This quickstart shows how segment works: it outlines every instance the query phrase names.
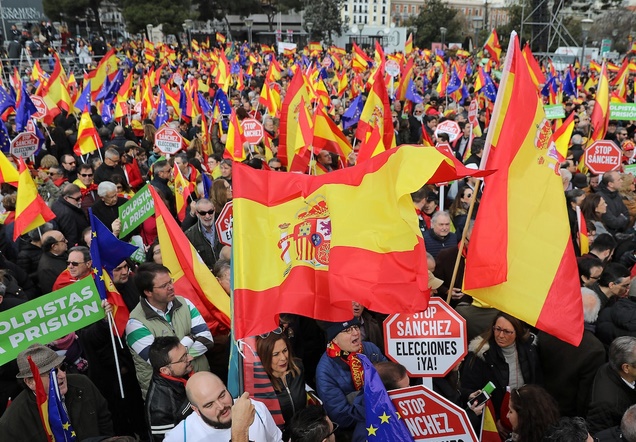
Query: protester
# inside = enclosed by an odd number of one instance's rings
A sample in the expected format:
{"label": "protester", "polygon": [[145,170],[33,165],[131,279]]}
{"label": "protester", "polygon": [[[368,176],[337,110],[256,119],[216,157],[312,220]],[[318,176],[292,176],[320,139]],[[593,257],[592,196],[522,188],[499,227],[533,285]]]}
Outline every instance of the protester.
{"label": "protester", "polygon": [[520,442],[543,442],[551,427],[557,423],[560,417],[557,404],[554,398],[540,386],[530,384],[521,387],[512,389],[510,396],[508,418],[512,426],[513,431],[512,440]]}

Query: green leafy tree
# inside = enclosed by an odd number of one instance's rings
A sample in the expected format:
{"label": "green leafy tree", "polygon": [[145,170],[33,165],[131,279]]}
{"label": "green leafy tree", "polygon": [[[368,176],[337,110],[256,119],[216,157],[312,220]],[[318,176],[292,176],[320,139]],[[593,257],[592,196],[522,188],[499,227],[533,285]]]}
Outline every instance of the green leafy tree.
{"label": "green leafy tree", "polygon": [[190,13],[191,3],[189,0],[182,0],[178,3],[171,0],[123,0],[123,15],[126,21],[129,32],[133,33],[144,32],[148,23],[154,26],[162,25],[163,34],[173,34],[178,35],[182,30],[182,24],[184,20],[192,18]]}
{"label": "green leafy tree", "polygon": [[331,45],[333,35],[342,36],[348,26],[348,20],[343,20],[341,13],[345,0],[320,0],[313,3],[309,4],[305,10],[304,21],[313,23],[313,27],[311,32],[312,36],[312,40],[323,40]]}
{"label": "green leafy tree", "polygon": [[416,29],[415,41],[418,47],[430,47],[431,43],[442,41],[440,27],[445,27],[447,31],[445,38],[445,42],[457,41],[461,41],[463,32],[460,17],[458,17],[458,11],[449,7],[440,0],[430,0],[424,4],[418,16],[410,20],[406,25]]}

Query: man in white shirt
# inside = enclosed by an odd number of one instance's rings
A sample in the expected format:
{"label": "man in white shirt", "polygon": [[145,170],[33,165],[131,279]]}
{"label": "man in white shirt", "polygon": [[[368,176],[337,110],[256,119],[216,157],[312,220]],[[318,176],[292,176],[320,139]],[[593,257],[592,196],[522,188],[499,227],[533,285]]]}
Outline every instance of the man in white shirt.
{"label": "man in white shirt", "polygon": [[244,433],[241,438],[233,421],[234,402],[222,380],[214,374],[207,372],[199,372],[191,376],[186,385],[186,393],[194,412],[165,435],[164,442],[234,441],[277,442],[282,442],[282,434],[264,404],[258,401],[250,400],[255,410],[255,416],[253,422],[249,427],[246,439]]}

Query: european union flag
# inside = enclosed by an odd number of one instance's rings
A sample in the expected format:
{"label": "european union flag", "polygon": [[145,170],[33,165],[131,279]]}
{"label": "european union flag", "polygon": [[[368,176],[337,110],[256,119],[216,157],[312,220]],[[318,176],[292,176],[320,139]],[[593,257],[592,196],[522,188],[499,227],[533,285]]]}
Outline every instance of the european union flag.
{"label": "european union flag", "polygon": [[220,113],[224,115],[229,115],[233,112],[229,101],[227,96],[223,90],[220,87],[215,94],[212,108],[214,109],[214,106],[218,106]]}
{"label": "european union flag", "polygon": [[155,126],[158,130],[165,123],[168,121],[168,116],[167,105],[164,91],[161,89],[159,100],[156,119],[155,120]]}
{"label": "european union flag", "polygon": [[206,115],[210,115],[214,113],[213,108],[202,93],[197,91],[199,103],[202,113]]}
{"label": "european union flag", "polygon": [[409,82],[407,87],[405,96],[407,100],[409,100],[416,104],[424,102],[423,101],[423,97],[418,94],[416,86],[412,79],[409,79]]}
{"label": "european union flag", "polygon": [[304,68],[308,68],[311,64],[311,61],[303,54],[301,57],[302,63],[304,66]]}
{"label": "european union flag", "polygon": [[48,415],[49,423],[55,442],[70,442],[76,440],[76,436],[67,413],[62,403],[61,397],[57,380],[57,369],[53,369],[49,373]]}
{"label": "european union flag", "polygon": [[556,94],[557,90],[558,90],[556,82],[557,78],[556,76],[553,76],[548,79],[541,92],[543,96],[549,97],[550,93],[551,92]]}
{"label": "european union flag", "polygon": [[16,123],[16,130],[18,133],[24,131],[29,120],[33,114],[37,112],[37,110],[30,97],[25,86],[23,84],[21,97],[20,102],[17,106],[15,119]]}
{"label": "european union flag", "polygon": [[10,153],[11,141],[6,127],[1,118],[0,121],[0,150],[4,153]]}
{"label": "european union flag", "polygon": [[446,91],[447,94],[451,94],[455,92],[460,89],[461,85],[461,81],[459,77],[455,68],[453,68],[449,82],[447,86]]}
{"label": "european union flag", "polygon": [[212,185],[212,181],[208,174],[203,173],[201,176],[202,177],[202,181],[204,193],[204,198],[210,198]]}
{"label": "european union flag", "polygon": [[115,98],[124,81],[124,75],[122,70],[119,70],[117,74],[113,80],[108,86],[103,88],[100,92],[96,100],[98,101],[101,100],[107,101],[107,100],[111,99],[111,101]]}
{"label": "european union flag", "polygon": [[233,62],[231,66],[230,73],[235,75],[239,74],[241,67],[239,63]]}
{"label": "european union flag", "polygon": [[491,101],[491,102],[495,102],[497,94],[497,89],[492,80],[489,74],[486,74],[485,77],[486,80],[484,88],[482,90],[487,99]]}
{"label": "european union flag", "polygon": [[358,122],[361,116],[362,111],[364,107],[364,103],[362,100],[362,96],[360,93],[351,103],[342,116],[343,125],[343,129],[346,129],[352,126]]}
{"label": "european union flag", "polygon": [[104,100],[102,107],[101,118],[104,124],[106,125],[110,124],[113,120],[113,98],[115,97],[108,97],[110,98]]}
{"label": "european union flag", "polygon": [[187,111],[188,113],[187,106],[187,98],[186,93],[183,87],[183,85],[181,85],[180,89],[179,106],[183,115],[185,115],[189,117],[191,117],[192,116],[186,113]]}
{"label": "european union flag", "polygon": [[82,112],[86,109],[90,109],[91,101],[91,84],[89,79],[81,94],[73,106],[78,109]]}
{"label": "european union flag", "polygon": [[563,83],[563,93],[570,97],[572,96],[577,97],[577,93],[575,85],[575,82],[572,77],[570,71],[568,71],[565,76]]}
{"label": "european union flag", "polygon": [[358,357],[362,363],[364,371],[364,391],[365,413],[367,436],[367,440],[372,440],[375,442],[391,442],[395,441],[408,442],[413,440],[403,420],[400,419],[396,410],[376,370],[373,365],[365,355],[358,353]]}
{"label": "european union flag", "polygon": [[468,59],[466,63],[466,75],[470,77],[473,74],[472,63],[470,59]]}
{"label": "european union flag", "polygon": [[0,87],[0,114],[3,114],[8,108],[13,107],[15,108],[16,103],[14,97],[12,97],[1,85]]}
{"label": "european union flag", "polygon": [[97,218],[92,214],[92,208],[89,208],[89,215],[91,224],[92,236],[90,251],[92,262],[95,282],[101,299],[106,299],[106,289],[103,274],[104,268],[109,274],[126,259],[130,257],[138,248],[133,245],[117,239],[113,233]]}
{"label": "european union flag", "polygon": [[108,76],[106,76],[104,83],[97,96],[95,100],[95,101],[99,101],[104,99],[110,87],[111,83]]}

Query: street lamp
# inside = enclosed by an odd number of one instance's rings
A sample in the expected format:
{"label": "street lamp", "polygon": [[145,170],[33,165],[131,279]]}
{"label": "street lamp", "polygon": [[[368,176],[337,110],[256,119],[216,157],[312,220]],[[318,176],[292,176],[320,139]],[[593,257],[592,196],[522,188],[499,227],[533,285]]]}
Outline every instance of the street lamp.
{"label": "street lamp", "polygon": [[306,27],[308,31],[308,45],[311,41],[311,35],[313,27],[313,22],[309,21],[307,22],[306,23]]}
{"label": "street lamp", "polygon": [[444,50],[445,46],[445,39],[447,31],[447,28],[445,27],[440,27],[441,39],[442,46],[442,50]]}
{"label": "street lamp", "polygon": [[183,28],[186,34],[186,36],[188,40],[188,44],[190,45],[192,40],[191,36],[191,32],[194,27],[194,21],[190,19],[186,19],[182,25]]}
{"label": "street lamp", "polygon": [[581,20],[581,27],[583,39],[582,52],[581,59],[582,57],[581,63],[581,67],[585,66],[585,55],[586,45],[588,37],[589,32],[594,22],[591,18],[586,18]]}
{"label": "street lamp", "polygon": [[361,41],[362,32],[364,28],[364,23],[358,23],[357,26],[359,33],[359,41],[361,45],[362,39]]}
{"label": "street lamp", "polygon": [[151,24],[147,24],[146,26],[147,34],[148,41],[152,43],[153,41],[152,35],[153,33],[153,25]]}
{"label": "street lamp", "polygon": [[244,20],[244,22],[248,30],[248,41],[251,48],[252,42],[252,28],[254,20],[252,18],[248,17]]}
{"label": "street lamp", "polygon": [[480,17],[476,16],[471,20],[473,20],[474,34],[474,40],[475,52],[478,52],[477,47],[478,49],[478,33],[481,29],[483,21],[484,20]]}

